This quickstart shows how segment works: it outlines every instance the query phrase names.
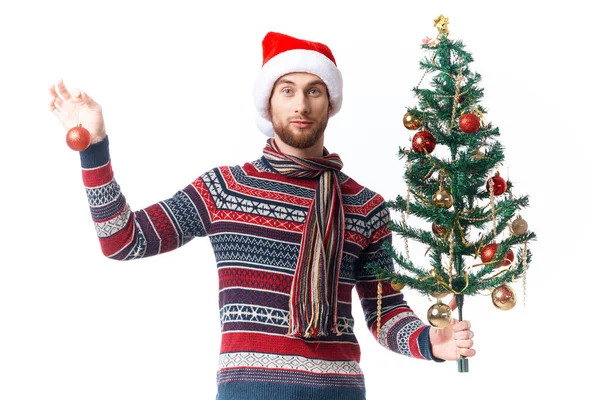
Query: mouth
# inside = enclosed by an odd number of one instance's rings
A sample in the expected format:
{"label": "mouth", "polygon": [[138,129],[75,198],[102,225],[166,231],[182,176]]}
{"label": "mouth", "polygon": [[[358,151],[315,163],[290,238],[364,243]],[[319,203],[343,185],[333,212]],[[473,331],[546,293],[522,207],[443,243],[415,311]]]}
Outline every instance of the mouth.
{"label": "mouth", "polygon": [[300,128],[305,128],[311,125],[312,123],[311,121],[303,120],[292,120],[291,123],[294,126]]}

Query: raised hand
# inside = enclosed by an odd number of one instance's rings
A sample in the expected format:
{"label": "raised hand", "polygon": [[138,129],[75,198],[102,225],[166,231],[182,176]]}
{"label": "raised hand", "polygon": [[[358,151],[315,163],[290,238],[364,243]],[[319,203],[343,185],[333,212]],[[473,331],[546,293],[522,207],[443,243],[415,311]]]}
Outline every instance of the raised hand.
{"label": "raised hand", "polygon": [[[451,325],[443,329],[433,328],[430,329],[430,340],[432,347],[432,353],[437,358],[445,360],[458,360],[461,355],[465,357],[471,357],[475,355],[475,349],[472,350],[474,333],[470,330],[471,326],[470,322],[466,320],[460,321],[453,319]],[[455,297],[448,304],[453,311],[457,307]]]}
{"label": "raised hand", "polygon": [[67,131],[72,128],[80,124],[90,132],[92,144],[101,141],[106,137],[106,133],[103,115],[101,106],[96,102],[86,93],[78,89],[74,89],[70,94],[61,78],[56,85],[51,85],[49,89],[51,97],[49,104],[50,111],[58,118],[62,125]]}

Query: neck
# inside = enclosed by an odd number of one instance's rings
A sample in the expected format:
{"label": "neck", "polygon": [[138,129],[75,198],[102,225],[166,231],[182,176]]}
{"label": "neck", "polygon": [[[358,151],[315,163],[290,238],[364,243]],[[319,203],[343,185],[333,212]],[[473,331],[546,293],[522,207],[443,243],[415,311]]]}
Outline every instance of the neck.
{"label": "neck", "polygon": [[323,156],[324,148],[324,137],[322,136],[313,146],[306,148],[296,148],[288,145],[281,140],[277,134],[275,134],[274,139],[278,148],[281,152],[295,157],[304,158],[315,158]]}

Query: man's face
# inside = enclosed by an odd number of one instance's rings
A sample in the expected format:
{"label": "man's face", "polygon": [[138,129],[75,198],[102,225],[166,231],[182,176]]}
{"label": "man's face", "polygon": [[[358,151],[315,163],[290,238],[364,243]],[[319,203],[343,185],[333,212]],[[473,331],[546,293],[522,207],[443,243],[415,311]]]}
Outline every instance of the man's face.
{"label": "man's face", "polygon": [[274,131],[285,144],[298,149],[306,149],[316,144],[323,135],[328,122],[329,114],[329,98],[326,86],[322,80],[315,75],[307,73],[290,73],[279,78],[274,85],[270,101],[270,112]]}

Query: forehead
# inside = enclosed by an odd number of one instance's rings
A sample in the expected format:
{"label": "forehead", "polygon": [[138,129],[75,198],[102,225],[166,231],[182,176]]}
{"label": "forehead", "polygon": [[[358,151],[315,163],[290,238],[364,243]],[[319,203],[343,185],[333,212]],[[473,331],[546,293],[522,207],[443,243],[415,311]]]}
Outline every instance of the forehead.
{"label": "forehead", "polygon": [[274,86],[284,83],[291,84],[289,83],[299,86],[319,84],[325,85],[321,78],[316,75],[310,73],[302,72],[294,72],[282,76],[275,82]]}

